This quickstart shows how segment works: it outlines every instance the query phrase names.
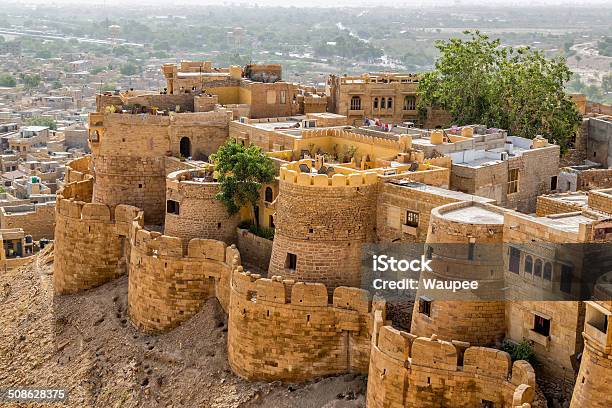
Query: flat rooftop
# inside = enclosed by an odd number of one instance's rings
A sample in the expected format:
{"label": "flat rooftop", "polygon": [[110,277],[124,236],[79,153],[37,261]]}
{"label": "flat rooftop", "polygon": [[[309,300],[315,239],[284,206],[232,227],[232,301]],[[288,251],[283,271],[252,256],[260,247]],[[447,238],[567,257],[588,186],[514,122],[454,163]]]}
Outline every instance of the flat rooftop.
{"label": "flat rooftop", "polygon": [[547,195],[546,198],[567,203],[576,204],[587,208],[588,200],[588,196],[586,192],[576,192],[574,193],[558,193],[560,194]]}
{"label": "flat rooftop", "polygon": [[459,208],[451,210],[442,214],[443,217],[450,220],[464,223],[479,224],[503,224],[504,220],[503,214],[489,210],[489,209],[473,205],[467,207]]}
{"label": "flat rooftop", "polygon": [[472,201],[486,203],[493,203],[495,200],[465,193],[458,191],[450,190],[439,187],[428,185],[423,183],[415,182],[406,179],[392,180],[388,182],[391,184],[406,188],[418,190],[445,197],[453,198],[462,201]]}
{"label": "flat rooftop", "polygon": [[565,231],[574,233],[578,233],[580,224],[588,224],[593,223],[593,219],[580,214],[570,213],[566,215],[565,214],[558,216],[537,217],[537,220],[553,228]]}

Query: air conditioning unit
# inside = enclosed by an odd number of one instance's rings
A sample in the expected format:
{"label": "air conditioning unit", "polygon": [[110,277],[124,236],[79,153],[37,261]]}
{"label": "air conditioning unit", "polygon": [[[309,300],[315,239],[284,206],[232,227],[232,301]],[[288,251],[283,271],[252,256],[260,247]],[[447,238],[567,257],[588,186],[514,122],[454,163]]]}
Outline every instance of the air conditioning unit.
{"label": "air conditioning unit", "polygon": [[501,160],[503,161],[507,161],[508,159],[508,153],[506,152],[501,152]]}
{"label": "air conditioning unit", "polygon": [[316,126],[316,120],[312,120],[312,119],[310,120],[302,120],[302,128],[315,128]]}

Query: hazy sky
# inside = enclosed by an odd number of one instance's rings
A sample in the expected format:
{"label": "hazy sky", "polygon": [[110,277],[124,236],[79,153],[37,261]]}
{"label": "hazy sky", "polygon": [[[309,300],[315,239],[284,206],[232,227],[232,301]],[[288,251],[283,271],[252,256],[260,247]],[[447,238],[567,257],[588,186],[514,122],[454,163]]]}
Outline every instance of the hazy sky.
{"label": "hazy sky", "polygon": [[[383,5],[401,7],[429,6],[472,5],[503,6],[519,5],[524,6],[563,5],[579,6],[584,5],[606,5],[611,6],[611,0],[173,0],[172,6],[184,4],[195,5],[220,5],[257,4],[261,6],[332,7],[336,6],[347,7],[371,7]],[[82,4],[82,0],[25,0],[18,3],[25,4],[39,4],[43,3],[47,5],[58,4]],[[167,0],[129,0],[129,5],[140,4],[168,5]],[[97,0],[95,4],[126,4],[124,0]],[[15,0],[0,0],[0,5],[4,3],[15,3]]]}

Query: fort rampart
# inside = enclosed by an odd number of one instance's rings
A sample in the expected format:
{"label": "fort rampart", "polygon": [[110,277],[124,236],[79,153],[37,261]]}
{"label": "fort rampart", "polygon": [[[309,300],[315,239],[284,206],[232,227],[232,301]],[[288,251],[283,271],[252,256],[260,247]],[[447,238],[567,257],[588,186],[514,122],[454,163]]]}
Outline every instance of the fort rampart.
{"label": "fort rampart", "polygon": [[301,381],[320,376],[352,372],[367,373],[372,325],[371,310],[384,309],[384,303],[370,302],[367,291],[358,288],[338,287],[333,291],[333,301],[328,303],[328,289],[322,283],[309,283],[284,280],[277,276],[268,279],[238,270],[234,272],[231,288],[228,335],[228,355],[231,367],[238,374],[249,379],[266,380]]}
{"label": "fort rampart", "polygon": [[221,241],[205,239],[192,239],[188,241],[143,229],[141,219],[137,219],[132,222],[130,230],[130,244],[131,250],[128,295],[129,314],[133,323],[141,329],[148,332],[168,330],[187,320],[199,311],[204,301],[212,297],[217,297],[226,311],[229,303],[229,281],[232,269],[240,265],[240,256],[235,246],[228,247]]}
{"label": "fort rampart", "polygon": [[[500,291],[503,283],[503,210],[491,205],[474,202],[463,201],[434,208],[431,212],[430,223],[426,242],[429,246],[432,272],[422,271],[420,279],[454,280],[476,280],[480,283],[476,295],[490,293],[496,296],[495,290]],[[454,339],[481,346],[488,346],[502,341],[505,335],[505,306],[503,301],[480,300],[474,295],[474,300],[465,296],[457,300],[448,300],[449,292],[442,290],[439,294],[433,290],[426,293],[419,289],[412,318],[411,332],[419,336],[430,336],[434,334],[447,341]],[[428,310],[423,310],[423,301],[431,302]],[[442,299],[436,299],[438,294]]]}
{"label": "fort rampart", "polygon": [[331,177],[324,175],[312,175],[281,167],[279,181],[279,194],[276,199],[275,233],[269,270],[269,276],[279,275],[284,278],[310,282],[319,282],[326,285],[331,294],[334,288],[340,286],[360,286],[360,271],[361,243],[373,241],[376,218],[377,175],[373,173],[335,174]]}
{"label": "fort rampart", "polygon": [[219,190],[219,184],[212,179],[213,167],[209,166],[208,170],[193,170],[179,171],[169,174],[166,180],[166,210],[164,232],[167,235],[184,239],[201,238],[212,239],[232,243],[236,242],[236,231],[239,221],[239,214],[229,215],[223,203],[215,197]]}
{"label": "fort rampart", "polygon": [[418,337],[412,334],[399,331],[389,326],[383,326],[383,320],[380,313],[375,313],[375,318],[370,359],[367,395],[367,407],[372,408],[436,408],[440,407],[469,408],[480,406],[511,407],[529,407],[534,398],[536,385],[534,371],[530,364],[522,360],[512,363],[509,354],[499,350],[482,347],[470,347],[469,343],[441,341],[435,338]]}

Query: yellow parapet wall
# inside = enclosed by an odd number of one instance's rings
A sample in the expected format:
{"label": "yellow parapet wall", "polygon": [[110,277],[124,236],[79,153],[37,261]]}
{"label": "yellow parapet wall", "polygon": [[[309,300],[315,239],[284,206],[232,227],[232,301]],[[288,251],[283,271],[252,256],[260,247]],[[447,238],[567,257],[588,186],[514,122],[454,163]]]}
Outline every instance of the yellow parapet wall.
{"label": "yellow parapet wall", "polygon": [[441,341],[434,337],[430,338],[420,337],[385,326],[380,312],[375,312],[374,328],[372,337],[367,392],[367,407],[372,408],[402,408],[406,407],[425,408],[444,406],[456,408],[470,408],[481,406],[483,401],[489,401],[499,407],[530,407],[534,399],[536,383],[534,371],[530,364],[523,360],[512,363],[508,353],[496,349],[481,347],[470,347],[469,343]]}
{"label": "yellow parapet wall", "polygon": [[199,311],[204,301],[209,298],[217,297],[225,310],[229,302],[229,281],[232,269],[240,265],[240,256],[234,245],[229,247],[221,241],[205,239],[192,239],[187,242],[176,237],[167,236],[145,230],[138,219],[133,221],[130,233],[131,253],[129,271],[128,304],[129,315],[133,323],[141,329],[148,332],[164,331],[172,328],[187,320]]}
{"label": "yellow parapet wall", "polygon": [[267,279],[237,269],[232,280],[229,313],[228,342],[228,356],[232,369],[240,376],[254,380],[264,380],[303,381],[321,376],[352,372],[367,373],[372,325],[372,310],[384,309],[384,303],[371,303],[367,291],[357,288],[339,287],[334,290],[332,303],[328,303],[328,291],[324,284],[296,282],[275,277]]}

